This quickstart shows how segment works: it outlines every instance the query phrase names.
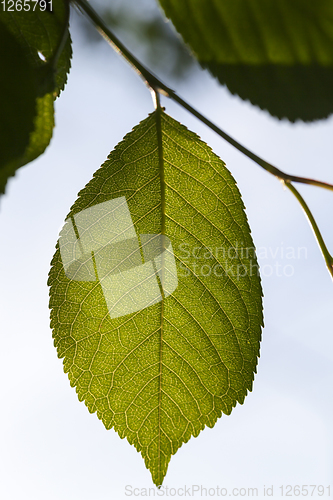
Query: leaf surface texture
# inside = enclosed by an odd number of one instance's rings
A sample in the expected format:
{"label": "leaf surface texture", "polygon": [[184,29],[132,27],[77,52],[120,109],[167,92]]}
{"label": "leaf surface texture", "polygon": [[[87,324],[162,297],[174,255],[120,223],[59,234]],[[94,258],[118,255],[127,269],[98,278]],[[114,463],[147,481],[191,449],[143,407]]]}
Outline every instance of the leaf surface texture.
{"label": "leaf surface texture", "polygon": [[[107,429],[113,428],[140,451],[156,485],[161,485],[171,457],[180,446],[208,426],[212,428],[222,413],[229,414],[237,402],[242,403],[253,382],[259,351],[262,321],[262,294],[254,247],[240,194],[234,180],[222,161],[197,136],[163,112],[156,111],[134,128],[115,149],[80,194],[68,216],[61,232],[49,277],[51,318],[54,341],[59,357],[64,359],[64,368],[81,401],[102,420]],[[139,274],[150,266],[149,277]],[[110,206],[116,216],[110,220]]]}

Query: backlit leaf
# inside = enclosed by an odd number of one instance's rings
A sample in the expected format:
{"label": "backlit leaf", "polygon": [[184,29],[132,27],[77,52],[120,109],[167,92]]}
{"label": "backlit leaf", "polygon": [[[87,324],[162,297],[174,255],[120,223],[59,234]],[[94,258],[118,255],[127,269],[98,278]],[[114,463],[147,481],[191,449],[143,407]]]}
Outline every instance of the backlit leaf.
{"label": "backlit leaf", "polygon": [[[0,59],[1,63],[0,82],[0,166],[7,165],[13,157],[19,156],[23,154],[29,141],[29,137],[33,127],[33,122],[35,114],[35,103],[37,92],[33,69],[32,69],[26,56],[20,45],[12,34],[4,27],[0,26]],[[4,170],[0,168],[0,193],[3,192],[7,177],[4,173]],[[17,64],[12,64],[14,60]]]}
{"label": "backlit leaf", "polygon": [[[51,140],[54,123],[53,101],[64,87],[70,67],[71,45],[68,29],[68,0],[52,0],[52,11],[41,11],[39,3],[31,2],[22,5],[30,6],[30,10],[0,10],[0,88],[2,99],[0,111],[1,129],[5,132],[0,134],[0,194],[4,193],[7,180],[19,168],[42,154]],[[58,58],[54,59],[58,52],[58,46],[62,47]]]}
{"label": "backlit leaf", "polygon": [[280,118],[286,117],[293,121],[299,118],[306,121],[327,117],[333,110],[333,95],[331,90],[333,83],[333,3],[329,0],[218,0],[189,0],[182,2],[175,0],[159,0],[166,14],[189,45],[203,67],[207,69],[232,91]]}
{"label": "backlit leaf", "polygon": [[171,457],[180,446],[207,426],[212,428],[222,413],[229,414],[238,401],[242,404],[247,393],[251,390],[259,353],[262,319],[262,294],[255,251],[240,194],[234,180],[222,161],[195,135],[163,112],[156,111],[134,128],[114,150],[86,187],[80,193],[68,216],[61,232],[49,277],[51,321],[55,346],[80,400],[101,419],[107,429],[113,428],[140,451],[156,485],[161,485]]}

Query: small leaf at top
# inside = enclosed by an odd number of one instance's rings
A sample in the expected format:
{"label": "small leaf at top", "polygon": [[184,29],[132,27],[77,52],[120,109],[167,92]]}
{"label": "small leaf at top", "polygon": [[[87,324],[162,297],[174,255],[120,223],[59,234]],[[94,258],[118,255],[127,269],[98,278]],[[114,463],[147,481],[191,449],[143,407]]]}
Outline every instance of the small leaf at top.
{"label": "small leaf at top", "polygon": [[191,48],[202,66],[206,68],[233,92],[268,111],[273,115],[281,118],[286,117],[292,121],[299,119],[309,121],[326,117],[333,112],[333,96],[331,91],[333,83],[333,3],[329,0],[218,0],[189,0],[182,2],[175,0],[159,0],[166,14]]}
{"label": "small leaf at top", "polygon": [[242,404],[247,393],[251,391],[259,353],[262,321],[262,293],[255,251],[243,205],[236,183],[222,161],[193,133],[158,109],[143,121],[119,144],[83,190],[74,204],[61,231],[49,278],[51,321],[55,346],[80,400],[101,419],[107,429],[113,428],[140,451],[156,485],[161,485],[171,457],[180,446],[208,426],[212,428],[222,413],[229,414],[238,401]]}

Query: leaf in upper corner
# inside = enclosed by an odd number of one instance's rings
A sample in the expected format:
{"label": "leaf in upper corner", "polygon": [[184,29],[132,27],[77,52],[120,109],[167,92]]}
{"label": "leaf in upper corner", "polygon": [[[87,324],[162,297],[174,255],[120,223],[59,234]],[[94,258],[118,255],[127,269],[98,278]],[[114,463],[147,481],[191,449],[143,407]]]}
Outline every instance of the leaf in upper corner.
{"label": "leaf in upper corner", "polygon": [[333,112],[333,4],[331,0],[191,0],[182,3],[177,0],[159,0],[167,15],[193,51],[202,66],[206,68],[234,93],[280,118],[286,117],[293,122],[298,119],[309,121],[326,117]]}
{"label": "leaf in upper corner", "polygon": [[155,112],[133,129],[115,149],[79,195],[70,212],[61,231],[49,276],[51,319],[54,342],[71,384],[91,412],[96,412],[107,429],[113,428],[140,451],[156,485],[161,485],[171,457],[180,446],[208,426],[212,428],[222,413],[229,414],[238,401],[242,404],[247,393],[251,391],[259,353],[262,319],[262,292],[254,247],[240,194],[233,178],[223,162],[193,133],[164,113]]}
{"label": "leaf in upper corner", "polygon": [[[43,153],[51,140],[54,124],[54,115],[53,102],[65,85],[70,67],[71,45],[68,29],[68,9],[67,0],[53,0],[52,11],[40,11],[40,4],[29,1],[30,11],[0,11],[0,90],[3,97],[0,107],[0,179],[0,194],[4,193],[8,178],[14,175],[17,169],[36,158]],[[65,42],[57,61],[53,62],[52,58],[56,52],[60,42],[64,37]]]}
{"label": "leaf in upper corner", "polygon": [[[6,184],[9,177],[14,176],[16,171],[19,167],[23,166],[35,159],[44,152],[49,143],[52,136],[54,125],[54,100],[53,96],[50,92],[42,97],[38,97],[34,103],[38,114],[34,116],[32,124],[34,128],[29,135],[27,144],[21,156],[13,160],[6,162],[2,168],[0,168],[0,194],[4,193]],[[15,129],[15,137],[18,137],[17,129]]]}
{"label": "leaf in upper corner", "polygon": [[[30,61],[31,65],[35,70],[42,95],[44,95],[43,89],[47,88],[58,96],[60,92],[64,87],[67,80],[67,75],[70,69],[71,49],[71,44],[68,26],[68,0],[52,0],[52,11],[44,10],[43,12],[37,4],[35,11],[32,2],[30,11],[24,11],[24,10],[11,12],[7,11],[0,12],[0,20],[15,37],[22,47]],[[65,33],[65,42],[56,64],[55,70],[48,64],[57,48],[60,41]]]}
{"label": "leaf in upper corner", "polygon": [[[0,165],[4,165],[8,164],[13,156],[18,155],[22,155],[29,141],[29,136],[32,131],[35,112],[36,85],[33,71],[25,55],[15,37],[3,27],[0,26],[0,59],[1,63],[0,82]],[[3,171],[0,168],[0,191],[3,184],[1,176]]]}

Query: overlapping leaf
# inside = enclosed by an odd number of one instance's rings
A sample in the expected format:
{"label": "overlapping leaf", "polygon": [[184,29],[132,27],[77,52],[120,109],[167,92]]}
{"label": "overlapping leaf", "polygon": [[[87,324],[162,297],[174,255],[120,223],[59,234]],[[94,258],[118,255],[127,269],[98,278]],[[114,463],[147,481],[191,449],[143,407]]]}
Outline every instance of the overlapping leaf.
{"label": "overlapping leaf", "polygon": [[160,0],[161,5],[179,32],[190,46],[200,62],[206,68],[233,92],[250,101],[280,118],[286,117],[293,121],[299,118],[303,120],[312,120],[325,117],[333,112],[333,98],[332,94],[333,76],[333,5],[331,0],[260,0],[189,0],[182,2],[175,0]]}
{"label": "overlapping leaf", "polygon": [[[25,55],[15,37],[4,27],[0,27],[0,59],[1,63],[0,82],[0,92],[1,96],[0,103],[0,165],[7,165],[14,156],[23,154],[33,128],[33,123],[35,112],[35,102],[37,90],[33,71]],[[0,186],[4,185],[6,179],[2,177],[4,170],[0,169]],[[12,64],[14,60],[17,64]]]}
{"label": "overlapping leaf", "polygon": [[30,10],[1,10],[0,15],[0,25],[1,39],[5,38],[0,54],[0,65],[1,69],[0,88],[2,97],[1,110],[1,126],[5,133],[0,136],[0,148],[3,152],[0,157],[0,194],[4,192],[8,177],[14,175],[16,170],[43,153],[51,139],[54,123],[53,101],[64,87],[70,66],[71,46],[68,30],[68,0],[53,0],[52,5],[52,10],[41,10],[41,6],[36,2],[29,2],[24,4]]}
{"label": "overlapping leaf", "polygon": [[[155,112],[142,122],[118,145],[79,196],[72,208],[61,234],[49,276],[51,319],[54,341],[60,358],[64,358],[64,368],[81,401],[102,420],[107,429],[113,428],[140,451],[156,485],[162,484],[171,457],[180,446],[207,426],[212,427],[223,412],[229,414],[237,402],[241,403],[252,386],[259,350],[262,320],[261,286],[253,243],[240,195],[234,180],[222,161],[194,134],[164,113]],[[165,235],[163,246],[166,253],[161,262],[162,249],[149,252],[147,245],[161,234]]]}

